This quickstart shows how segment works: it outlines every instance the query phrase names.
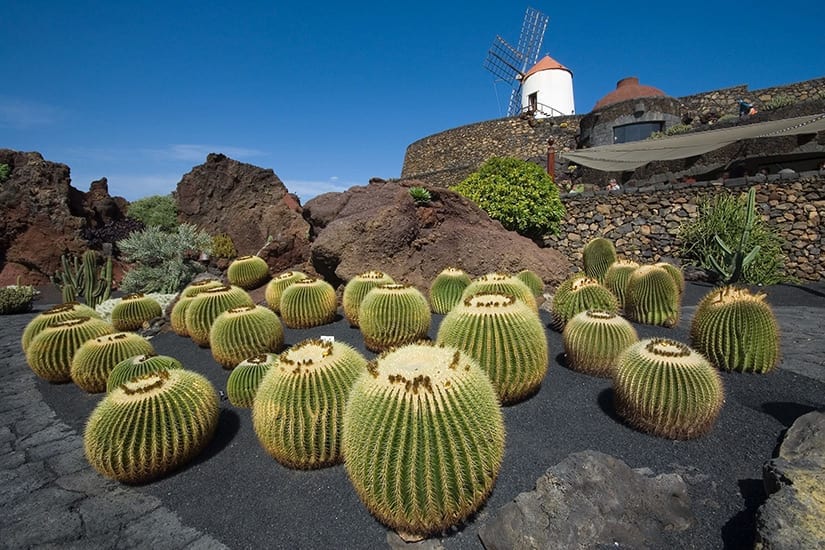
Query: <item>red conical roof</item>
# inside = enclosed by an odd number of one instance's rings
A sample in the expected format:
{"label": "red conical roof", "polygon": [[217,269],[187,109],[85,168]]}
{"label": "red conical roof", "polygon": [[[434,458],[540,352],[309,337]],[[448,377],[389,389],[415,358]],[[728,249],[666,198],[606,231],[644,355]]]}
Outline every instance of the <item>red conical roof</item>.
{"label": "red conical roof", "polygon": [[572,75],[572,71],[555,60],[548,55],[543,58],[525,73],[523,79],[527,78],[533,74],[540,71],[554,69],[558,69],[566,71]]}
{"label": "red conical roof", "polygon": [[628,77],[621,80],[617,83],[616,89],[610,92],[597,102],[593,109],[594,111],[611,104],[633,99],[648,97],[662,97],[667,94],[655,87],[639,84],[638,77]]}

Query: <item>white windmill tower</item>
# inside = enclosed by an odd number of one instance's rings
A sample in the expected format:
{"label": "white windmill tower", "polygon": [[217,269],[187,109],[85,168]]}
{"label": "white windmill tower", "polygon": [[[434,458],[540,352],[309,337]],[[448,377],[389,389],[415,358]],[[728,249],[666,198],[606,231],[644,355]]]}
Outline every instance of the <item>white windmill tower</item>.
{"label": "white windmill tower", "polygon": [[496,76],[498,81],[507,82],[511,88],[508,116],[513,116],[526,112],[538,118],[562,115],[571,115],[575,113],[572,77],[572,72],[548,55],[538,61],[538,57],[549,18],[535,9],[528,7],[523,21],[522,28],[517,47],[513,47],[500,36],[496,36],[484,62],[484,67]]}

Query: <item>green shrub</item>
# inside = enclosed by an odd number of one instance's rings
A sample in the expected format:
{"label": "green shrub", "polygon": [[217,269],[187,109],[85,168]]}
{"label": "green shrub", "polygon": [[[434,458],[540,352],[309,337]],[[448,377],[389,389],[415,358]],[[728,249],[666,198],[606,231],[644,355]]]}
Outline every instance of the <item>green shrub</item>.
{"label": "green shrub", "polygon": [[424,205],[428,204],[431,200],[431,195],[429,191],[425,188],[421,187],[410,187],[409,192],[414,201],[416,205]]}
{"label": "green shrub", "polygon": [[129,204],[128,211],[128,216],[142,222],[147,226],[156,226],[166,231],[174,231],[178,226],[177,216],[178,212],[176,203],[170,195],[155,195],[143,198]]}
{"label": "green shrub", "polygon": [[492,218],[498,220],[505,228],[516,231],[528,237],[536,237],[549,233],[558,234],[560,222],[565,215],[565,209],[559,198],[559,192],[553,181],[541,166],[514,158],[502,158],[494,157],[485,162],[479,169],[455,187],[454,190],[473,201]]}
{"label": "green shrub", "polygon": [[783,94],[781,94],[773,97],[768,101],[764,103],[764,109],[768,111],[777,109],[795,104],[797,102],[795,98],[791,96]]}
{"label": "green shrub", "polygon": [[238,254],[232,239],[228,234],[222,233],[212,237],[212,256],[218,258],[235,259]]}
{"label": "green shrub", "polygon": [[117,243],[126,261],[135,264],[125,274],[121,284],[121,290],[128,293],[140,292],[145,293],[155,292],[174,293],[186,286],[204,268],[196,261],[200,252],[211,252],[211,236],[190,224],[180,224],[175,232],[167,233],[158,226],[150,226],[141,231],[135,232]]}
{"label": "green shrub", "polygon": [[38,292],[33,286],[19,285],[0,287],[0,315],[20,313],[25,313],[31,311],[33,301]]}
{"label": "green shrub", "polygon": [[654,132],[650,135],[648,139],[660,139],[665,137],[687,133],[692,130],[692,126],[688,124],[683,124],[679,123],[672,126],[663,131]]}
{"label": "green shrub", "polygon": [[[747,225],[746,195],[717,194],[700,202],[698,218],[681,224],[677,239],[678,253],[685,262],[710,270],[714,269],[709,258],[722,256],[724,252],[714,236],[718,235],[725,243],[738,243]],[[786,280],[784,273],[784,255],[782,251],[783,239],[757,213],[747,240],[743,245],[743,250],[752,250],[756,245],[760,247],[759,254],[744,270],[742,281],[747,284],[775,284]]]}
{"label": "green shrub", "polygon": [[0,183],[1,183],[7,180],[10,174],[11,170],[10,166],[8,164],[2,163],[4,164],[0,164]]}

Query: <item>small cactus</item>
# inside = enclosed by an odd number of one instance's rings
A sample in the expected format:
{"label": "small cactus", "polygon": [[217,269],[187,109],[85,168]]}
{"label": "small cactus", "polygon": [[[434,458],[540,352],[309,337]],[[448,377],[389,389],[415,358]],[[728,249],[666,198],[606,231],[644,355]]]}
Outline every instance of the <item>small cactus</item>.
{"label": "small cactus", "polygon": [[477,510],[490,494],[502,464],[505,436],[503,417],[494,389],[489,379],[473,359],[454,347],[413,344],[384,353],[368,365],[368,369],[355,383],[347,403],[343,424],[343,447],[346,471],[359,497],[372,514],[390,527],[406,535],[422,537],[441,532],[461,522]]}
{"label": "small cactus", "polygon": [[278,352],[284,343],[284,332],[280,321],[274,312],[264,306],[240,306],[221,313],[212,324],[209,337],[211,353],[216,361],[225,368],[231,369],[246,358],[262,353],[273,352]]}
{"label": "small cactus", "polygon": [[268,307],[277,313],[280,313],[280,300],[284,289],[290,285],[298,281],[308,277],[305,273],[298,271],[288,271],[279,274],[268,282],[265,291],[265,299]]}
{"label": "small cactus", "polygon": [[343,292],[342,301],[344,315],[352,327],[359,327],[358,313],[358,309],[364,297],[371,289],[381,284],[393,283],[394,281],[390,276],[380,271],[373,270],[362,273],[352,278],[346,285]]}
{"label": "small cactus", "polygon": [[160,477],[190,461],[209,443],[217,428],[219,412],[218,395],[211,383],[200,374],[183,369],[163,370],[128,380],[108,394],[91,413],[84,432],[84,446],[86,458],[92,467],[104,476],[126,483],[144,483]]}
{"label": "small cactus", "polygon": [[26,353],[27,362],[33,371],[42,379],[55,383],[67,382],[71,380],[71,362],[75,352],[85,341],[101,336],[115,332],[112,325],[100,319],[88,317],[78,317],[55,322],[37,334],[31,342]]}
{"label": "small cactus", "polygon": [[254,302],[246,291],[236,286],[224,285],[201,292],[195,296],[185,310],[185,324],[190,337],[195,343],[202,347],[208,347],[210,330],[213,322],[223,312],[236,307],[247,306],[253,306]]}
{"label": "small cactus", "polygon": [[620,310],[624,310],[625,304],[626,286],[633,271],[639,267],[639,264],[635,261],[623,259],[617,259],[614,263],[610,265],[605,275],[603,284],[617,297]]}
{"label": "small cactus", "polygon": [[563,331],[563,341],[567,366],[576,371],[595,376],[611,377],[615,370],[618,357],[622,351],[639,340],[634,327],[625,319],[612,312],[595,309],[581,312],[570,319],[566,324]]}
{"label": "small cactus", "polygon": [[117,364],[133,356],[155,353],[154,347],[148,340],[141,336],[132,332],[117,332],[85,341],[75,352],[70,365],[70,375],[75,384],[88,393],[98,393],[106,391],[107,381],[111,372]]}
{"label": "small cactus", "polygon": [[475,359],[490,378],[502,403],[510,404],[520,401],[537,391],[547,371],[549,354],[546,334],[539,316],[526,304],[510,295],[498,294],[475,294],[455,306],[443,319],[438,332],[437,343],[456,347]]}
{"label": "small cactus", "polygon": [[260,287],[270,279],[269,268],[265,260],[258,256],[247,255],[239,257],[232,261],[228,267],[226,275],[229,284],[248,290],[254,289]]}
{"label": "small cactus", "polygon": [[770,306],[764,300],[765,294],[753,294],[746,289],[728,286],[710,292],[699,302],[690,329],[692,345],[700,352],[717,368],[728,371],[763,373],[769,372],[775,368],[780,359],[780,339],[779,328]]}
{"label": "small cactus", "polygon": [[724,388],[719,374],[701,354],[680,342],[662,337],[642,340],[630,346],[620,355],[613,381],[614,396],[617,412],[636,429],[669,439],[688,439],[700,437],[710,431],[718,416],[724,401]]}
{"label": "small cactus", "polygon": [[337,313],[337,298],[334,288],[324,280],[310,277],[300,280],[286,287],[282,292],[280,305],[281,318],[285,326],[296,329],[304,329],[327,324],[333,322]]}
{"label": "small cactus", "polygon": [[632,272],[626,288],[625,303],[625,313],[628,319],[639,323],[669,327],[675,326],[679,322],[681,300],[677,285],[672,275],[664,268],[651,265],[643,265]]}
{"label": "small cactus", "polygon": [[232,371],[227,379],[226,392],[228,399],[233,406],[240,408],[251,408],[257,391],[264,376],[277,362],[278,354],[266,353],[250,357],[240,362]]}
{"label": "small cactus", "polygon": [[162,309],[159,303],[155,300],[141,293],[133,293],[125,296],[115,305],[111,313],[112,323],[116,330],[121,331],[134,331],[140,329],[144,323],[152,319],[163,315]]}
{"label": "small cactus", "polygon": [[610,265],[617,260],[616,251],[614,245],[610,240],[603,237],[596,237],[588,242],[583,249],[583,268],[585,274],[601,283],[604,283],[604,277]]}
{"label": "small cactus", "polygon": [[185,321],[185,312],[191,300],[200,293],[223,285],[220,280],[212,279],[204,279],[192,283],[182,290],[177,301],[173,307],[170,316],[170,322],[172,330],[179,336],[189,336]]}
{"label": "small cactus", "polygon": [[134,356],[125,359],[116,365],[110,373],[106,383],[106,390],[109,394],[116,388],[133,378],[145,376],[163,370],[183,369],[182,363],[173,357],[162,355],[156,355],[154,353]]}
{"label": "small cactus", "polygon": [[516,277],[527,285],[536,297],[542,296],[544,289],[544,281],[534,272],[528,269],[524,269],[517,273],[516,272]]}
{"label": "small cactus", "polygon": [[471,282],[469,275],[459,268],[447,267],[438,274],[430,287],[429,295],[432,312],[438,314],[447,314],[456,304],[460,302],[463,292]]}
{"label": "small cactus", "polygon": [[552,327],[558,331],[562,331],[566,323],[577,314],[590,309],[596,309],[608,311],[614,313],[618,313],[618,301],[614,294],[595,279],[585,276],[574,275],[567,280],[572,280],[570,285],[561,284],[556,294],[551,308],[552,318]]}
{"label": "small cactus", "polygon": [[68,302],[54,306],[33,318],[24,329],[21,340],[21,346],[25,355],[31,342],[34,337],[45,328],[57,322],[71,318],[88,317],[100,319],[101,317],[95,310],[86,305],[75,302]]}
{"label": "small cactus", "polygon": [[484,275],[475,279],[467,286],[462,294],[462,300],[475,294],[484,293],[506,294],[511,295],[527,303],[534,311],[538,312],[538,305],[535,297],[532,291],[525,283],[515,276],[503,273],[493,272]]}
{"label": "small cactus", "polygon": [[423,294],[412,286],[401,284],[384,284],[370,290],[362,301],[359,311],[359,325],[367,348],[372,351],[379,352],[394,346],[398,346],[410,343],[426,338],[430,328],[431,316],[430,308]]}
{"label": "small cactus", "polygon": [[341,428],[345,404],[355,380],[366,371],[367,361],[361,354],[349,345],[339,341],[333,342],[311,339],[295,345],[281,354],[262,380],[254,399],[252,414],[253,426],[261,444],[280,463],[292,468],[312,470],[341,462]]}

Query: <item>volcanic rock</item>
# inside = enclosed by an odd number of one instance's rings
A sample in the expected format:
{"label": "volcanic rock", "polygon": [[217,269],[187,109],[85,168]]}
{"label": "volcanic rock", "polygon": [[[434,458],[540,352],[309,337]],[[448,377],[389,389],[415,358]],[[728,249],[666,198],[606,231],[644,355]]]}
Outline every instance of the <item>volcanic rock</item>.
{"label": "volcanic rock", "polygon": [[195,167],[178,182],[175,195],[179,212],[178,219],[181,223],[191,223],[213,235],[224,233],[231,237],[239,255],[259,254],[275,273],[303,264],[309,257],[309,224],[303,219],[300,201],[289,192],[273,170],[239,162],[220,154],[211,153],[204,164]]}
{"label": "volcanic rock", "polygon": [[314,269],[333,285],[338,285],[367,270],[374,269],[386,272],[398,281],[413,285],[425,292],[440,271],[449,266],[461,268],[473,277],[496,271],[515,273],[523,269],[531,269],[548,284],[556,285],[568,276],[570,265],[568,260],[556,250],[538,247],[532,240],[505,229],[469,200],[446,188],[428,187],[432,199],[428,205],[416,205],[409,192],[411,186],[427,186],[420,181],[388,182],[376,180],[365,186],[355,186],[344,192],[323,194],[307,202],[303,215],[312,225],[316,236],[311,248],[311,261]]}

